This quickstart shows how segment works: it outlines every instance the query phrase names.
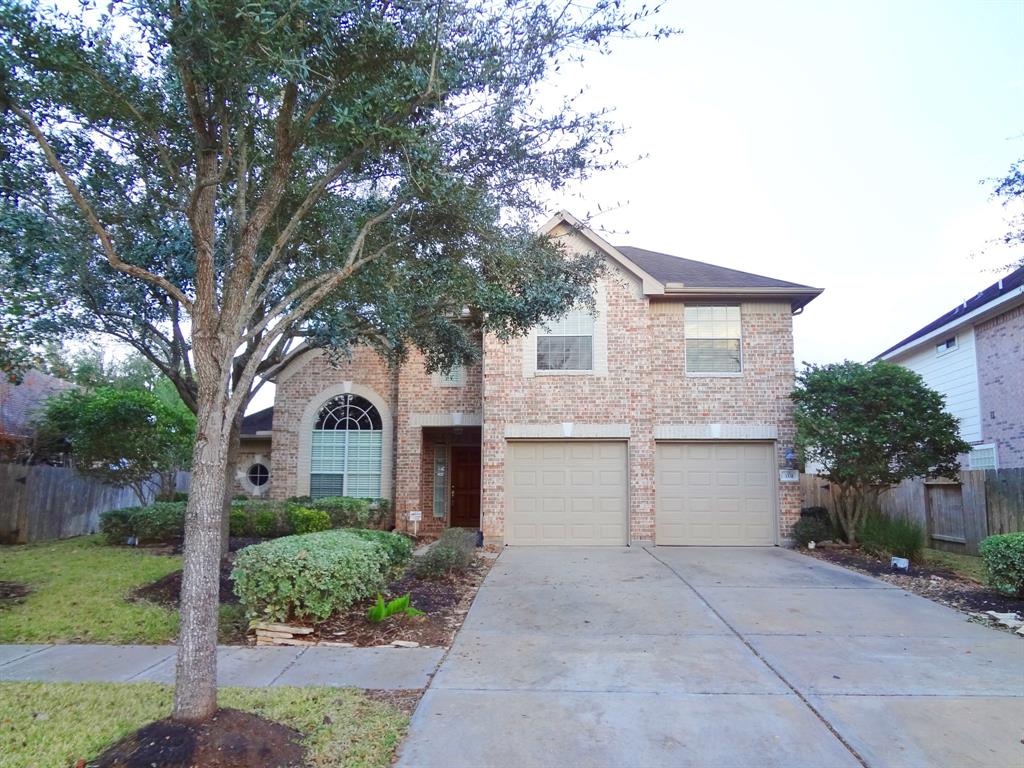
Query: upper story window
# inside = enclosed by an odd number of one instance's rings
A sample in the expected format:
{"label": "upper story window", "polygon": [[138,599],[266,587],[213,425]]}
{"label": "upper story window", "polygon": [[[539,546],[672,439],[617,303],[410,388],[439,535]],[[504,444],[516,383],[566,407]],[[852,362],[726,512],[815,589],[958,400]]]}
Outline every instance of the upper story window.
{"label": "upper story window", "polygon": [[574,309],[559,319],[540,326],[537,331],[537,356],[536,367],[538,371],[593,371],[593,352],[594,318],[587,309]]}
{"label": "upper story window", "polygon": [[741,318],[739,306],[689,306],[685,307],[685,345],[686,373],[691,374],[738,374],[742,372],[741,349]]}
{"label": "upper story window", "polygon": [[945,339],[936,345],[936,355],[942,355],[954,350],[957,348],[957,340],[956,335]]}
{"label": "upper story window", "polygon": [[446,371],[440,371],[437,375],[437,385],[443,387],[461,387],[465,385],[466,379],[466,371],[465,366],[457,365]]}

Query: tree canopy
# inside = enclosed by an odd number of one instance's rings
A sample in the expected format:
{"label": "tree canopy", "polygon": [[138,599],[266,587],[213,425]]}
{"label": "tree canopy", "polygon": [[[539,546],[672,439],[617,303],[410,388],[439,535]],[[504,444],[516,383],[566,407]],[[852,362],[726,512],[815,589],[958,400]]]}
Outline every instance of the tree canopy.
{"label": "tree canopy", "polygon": [[958,435],[958,420],[945,410],[944,396],[926,386],[920,375],[902,366],[882,361],[867,365],[846,361],[822,366],[811,365],[797,375],[797,386],[791,396],[796,406],[797,446],[806,462],[819,464],[820,474],[838,487],[836,521],[849,541],[854,541],[859,523],[877,500],[877,494],[909,477],[955,477],[959,469],[958,455],[971,449]]}

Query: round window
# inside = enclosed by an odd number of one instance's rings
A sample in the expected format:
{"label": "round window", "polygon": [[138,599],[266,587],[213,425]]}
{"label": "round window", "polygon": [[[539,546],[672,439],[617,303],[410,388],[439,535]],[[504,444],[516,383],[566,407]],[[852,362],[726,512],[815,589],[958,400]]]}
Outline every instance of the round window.
{"label": "round window", "polygon": [[267,484],[269,480],[269,470],[267,466],[261,463],[257,463],[250,466],[248,470],[248,481],[255,487],[261,487]]}

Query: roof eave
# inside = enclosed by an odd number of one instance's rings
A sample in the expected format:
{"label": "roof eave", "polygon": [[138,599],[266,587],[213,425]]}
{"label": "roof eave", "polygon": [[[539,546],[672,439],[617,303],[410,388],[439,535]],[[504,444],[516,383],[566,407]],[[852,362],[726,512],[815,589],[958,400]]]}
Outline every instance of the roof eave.
{"label": "roof eave", "polygon": [[674,298],[715,299],[732,299],[736,300],[749,299],[759,300],[769,298],[789,299],[793,313],[801,310],[811,301],[822,293],[825,289],[815,288],[767,287],[737,288],[697,287],[689,287],[683,284],[670,282],[665,285],[665,296]]}

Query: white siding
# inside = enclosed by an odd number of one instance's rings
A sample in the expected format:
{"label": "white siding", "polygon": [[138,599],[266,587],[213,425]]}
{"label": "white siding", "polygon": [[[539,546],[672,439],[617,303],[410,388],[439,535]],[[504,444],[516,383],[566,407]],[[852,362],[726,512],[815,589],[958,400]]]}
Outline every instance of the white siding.
{"label": "white siding", "polygon": [[967,442],[977,442],[981,440],[979,392],[975,348],[974,328],[967,327],[956,332],[957,347],[940,355],[936,353],[936,346],[942,339],[927,343],[924,347],[891,360],[920,374],[928,385],[945,396],[947,410],[959,419],[961,437]]}

